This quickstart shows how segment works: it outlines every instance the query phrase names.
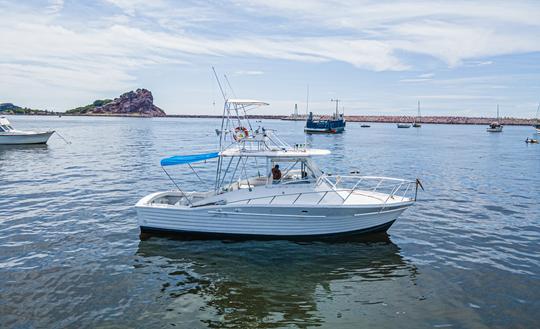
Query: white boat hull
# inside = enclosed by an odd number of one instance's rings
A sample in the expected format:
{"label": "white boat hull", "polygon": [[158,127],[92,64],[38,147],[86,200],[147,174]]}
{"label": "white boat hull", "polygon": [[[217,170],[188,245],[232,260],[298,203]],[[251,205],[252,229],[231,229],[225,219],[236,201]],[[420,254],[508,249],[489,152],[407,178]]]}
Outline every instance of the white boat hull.
{"label": "white boat hull", "polygon": [[0,133],[0,145],[10,145],[31,144],[45,144],[54,132],[55,131],[49,131],[47,132],[25,133]]}
{"label": "white boat hull", "polygon": [[142,233],[164,232],[197,235],[284,237],[288,238],[299,237],[310,237],[357,234],[378,231],[386,231],[404,210],[406,210],[413,202],[404,202],[386,206],[342,206],[336,207],[305,205],[275,205],[269,206],[247,205],[222,205],[198,207],[162,207],[154,205],[145,205],[145,199],[152,198],[155,194],[143,198],[137,205],[138,221]]}
{"label": "white boat hull", "polygon": [[488,128],[486,129],[488,133],[489,132],[502,132],[503,128],[502,127],[499,127],[495,128]]}
{"label": "white boat hull", "polygon": [[397,128],[409,128],[412,126],[409,124],[397,124]]}

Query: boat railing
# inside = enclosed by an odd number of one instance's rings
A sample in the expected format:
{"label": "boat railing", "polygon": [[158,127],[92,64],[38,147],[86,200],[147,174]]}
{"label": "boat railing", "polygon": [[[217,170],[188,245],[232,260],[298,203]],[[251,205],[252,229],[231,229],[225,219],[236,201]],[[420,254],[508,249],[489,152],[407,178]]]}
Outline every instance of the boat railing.
{"label": "boat railing", "polygon": [[[375,200],[377,203],[385,206],[393,200],[398,200],[401,202],[406,202],[415,200],[412,194],[413,189],[411,188],[417,182],[400,179],[384,177],[366,176],[331,176],[337,180],[333,183],[326,175],[322,175],[315,185],[318,189],[306,192],[296,192],[284,193],[272,196],[264,196],[241,199],[229,202],[229,203],[258,204],[262,200],[269,200],[263,204],[275,204],[277,198],[281,199],[285,198],[290,201],[283,203],[282,201],[278,204],[285,204],[294,205],[304,198],[307,198],[311,204],[329,204],[344,205],[353,195]],[[355,178],[357,181],[352,188],[340,187],[347,179]],[[372,181],[376,182],[374,187],[370,188],[360,188],[361,182]],[[329,187],[325,189],[320,189],[320,187],[325,186]],[[317,195],[321,197],[310,197],[312,195]]]}
{"label": "boat railing", "polygon": [[[406,180],[404,179],[381,176],[369,176],[347,175],[338,175],[334,176],[328,175],[322,175],[319,179],[320,183],[324,182],[336,189],[345,189],[349,191],[343,202],[346,202],[352,194],[361,194],[361,191],[367,191],[387,196],[383,203],[387,204],[390,199],[394,199],[396,196],[404,198],[408,197],[412,191],[411,187],[414,186],[416,187],[417,181]],[[414,199],[416,199],[416,189],[414,189]]]}

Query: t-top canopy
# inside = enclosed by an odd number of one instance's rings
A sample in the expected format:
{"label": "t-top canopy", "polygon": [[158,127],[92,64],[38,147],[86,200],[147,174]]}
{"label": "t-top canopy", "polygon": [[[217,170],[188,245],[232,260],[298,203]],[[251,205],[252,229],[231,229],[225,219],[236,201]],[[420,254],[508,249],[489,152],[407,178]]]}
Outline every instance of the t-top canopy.
{"label": "t-top canopy", "polygon": [[230,148],[221,152],[221,155],[225,157],[241,156],[248,157],[262,157],[273,158],[277,157],[288,158],[300,158],[316,156],[323,156],[328,155],[331,153],[329,150],[321,149],[296,149],[274,150],[245,150],[237,148]]}
{"label": "t-top canopy", "polygon": [[197,154],[191,155],[175,156],[167,158],[161,160],[161,166],[169,166],[183,164],[187,164],[191,163],[205,160],[215,158],[219,156],[219,152],[211,152],[213,153]]}
{"label": "t-top canopy", "polygon": [[249,99],[228,99],[226,102],[230,104],[232,104],[244,106],[251,106],[255,105],[260,106],[265,106],[270,104],[262,101],[261,101]]}

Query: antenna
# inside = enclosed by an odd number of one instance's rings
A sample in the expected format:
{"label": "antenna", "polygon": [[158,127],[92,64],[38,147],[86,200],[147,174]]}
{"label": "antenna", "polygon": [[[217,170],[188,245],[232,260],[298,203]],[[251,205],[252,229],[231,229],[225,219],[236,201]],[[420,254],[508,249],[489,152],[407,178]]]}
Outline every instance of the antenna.
{"label": "antenna", "polygon": [[212,65],[212,69],[217,82],[221,92],[224,99],[225,100],[227,100],[227,97],[223,89],[221,84],[214,67]]}
{"label": "antenna", "polygon": [[331,102],[335,102],[336,104],[336,118],[340,117],[339,116],[338,107],[338,105],[340,101],[339,99],[331,99]]}
{"label": "antenna", "polygon": [[308,115],[309,109],[309,84],[307,84],[307,88],[306,101],[306,116]]}
{"label": "antenna", "polygon": [[[309,114],[308,115],[309,109],[309,84],[307,84],[306,102],[306,128],[307,126],[307,122]],[[304,132],[305,140],[304,146],[307,150],[307,133]]]}

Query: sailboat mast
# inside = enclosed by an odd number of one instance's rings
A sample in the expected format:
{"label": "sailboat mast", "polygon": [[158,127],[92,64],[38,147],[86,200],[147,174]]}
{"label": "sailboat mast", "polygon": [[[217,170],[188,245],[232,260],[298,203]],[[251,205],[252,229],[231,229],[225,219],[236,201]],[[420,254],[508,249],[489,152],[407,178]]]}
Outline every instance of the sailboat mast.
{"label": "sailboat mast", "polygon": [[497,123],[499,120],[499,104],[497,104]]}

